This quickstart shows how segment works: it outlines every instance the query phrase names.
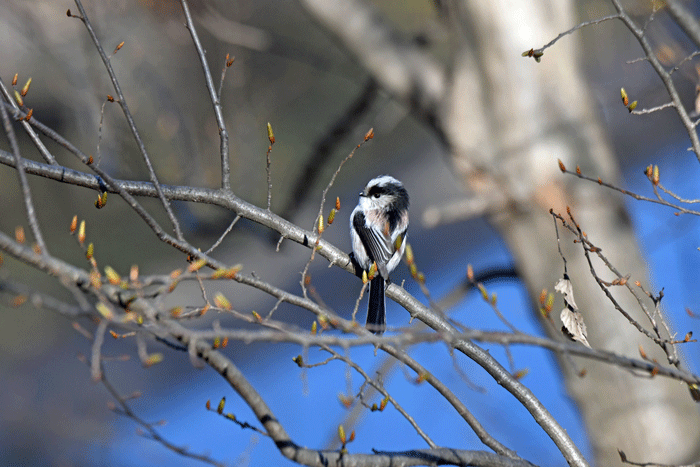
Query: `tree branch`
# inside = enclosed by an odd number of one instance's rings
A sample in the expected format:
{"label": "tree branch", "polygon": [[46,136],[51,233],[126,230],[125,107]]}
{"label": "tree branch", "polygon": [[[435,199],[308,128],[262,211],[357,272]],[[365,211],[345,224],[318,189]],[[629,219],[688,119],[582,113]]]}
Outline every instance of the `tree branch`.
{"label": "tree branch", "polygon": [[132,115],[127,105],[126,100],[111,63],[110,59],[106,54],[95,32],[84,8],[80,0],[74,0],[81,16],[79,18],[85,26],[91,39],[92,40],[109,76],[117,96],[116,100],[122,109],[125,118],[135,140],[149,173],[150,178],[155,188],[159,198],[174,228],[177,239],[183,241],[182,233],[178,222],[168,201],[163,194],[158,179],[143,141],[137,128]]}
{"label": "tree branch", "polygon": [[211,72],[207,62],[205,52],[200,41],[186,0],[181,0],[182,6],[186,21],[186,26],[189,31],[204,73],[205,82],[213,107],[215,116],[219,131],[220,141],[220,149],[222,176],[221,187],[224,191],[231,191],[230,178],[229,147],[229,137],[223,114],[221,103],[221,95],[216,93]]}

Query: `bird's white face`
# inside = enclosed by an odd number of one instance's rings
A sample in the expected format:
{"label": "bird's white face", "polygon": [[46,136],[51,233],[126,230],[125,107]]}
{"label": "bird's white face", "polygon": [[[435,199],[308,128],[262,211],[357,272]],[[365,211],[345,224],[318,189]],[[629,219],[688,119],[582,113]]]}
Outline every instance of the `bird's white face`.
{"label": "bird's white face", "polygon": [[381,209],[383,210],[387,208],[390,203],[394,201],[395,195],[382,191],[378,191],[377,188],[383,188],[392,185],[402,186],[401,182],[390,176],[384,175],[371,180],[368,183],[361,194],[359,202],[360,207],[366,210]]}

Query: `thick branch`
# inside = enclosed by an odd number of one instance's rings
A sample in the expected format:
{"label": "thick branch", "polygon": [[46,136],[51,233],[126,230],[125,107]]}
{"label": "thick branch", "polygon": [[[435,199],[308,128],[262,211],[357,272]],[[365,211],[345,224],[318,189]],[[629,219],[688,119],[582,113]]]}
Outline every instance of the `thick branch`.
{"label": "thick branch", "polygon": [[530,462],[481,451],[468,451],[445,448],[430,449],[391,453],[379,453],[371,455],[342,453],[337,451],[324,451],[305,448],[294,443],[272,411],[259,394],[235,365],[222,354],[203,341],[191,342],[191,332],[173,321],[168,321],[164,323],[179,341],[185,345],[195,345],[197,355],[227,380],[232,387],[245,401],[265,428],[282,454],[289,459],[304,465],[323,467],[330,465],[352,466],[435,465],[452,465],[492,467],[497,466],[509,467],[532,466]]}

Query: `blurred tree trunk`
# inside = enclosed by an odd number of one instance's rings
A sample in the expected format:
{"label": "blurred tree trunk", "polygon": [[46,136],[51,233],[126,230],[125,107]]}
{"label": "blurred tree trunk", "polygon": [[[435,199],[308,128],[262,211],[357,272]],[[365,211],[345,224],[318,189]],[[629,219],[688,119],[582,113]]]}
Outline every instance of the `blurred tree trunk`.
{"label": "blurred tree trunk", "polygon": [[[453,158],[454,169],[478,202],[465,204],[463,215],[487,215],[509,245],[536,311],[541,289],[551,290],[563,273],[563,263],[558,253],[550,207],[564,214],[568,205],[583,229],[621,273],[648,285],[645,263],[640,254],[622,199],[611,191],[558,172],[557,157],[572,168],[578,164],[584,173],[618,183],[618,167],[594,111],[594,99],[581,76],[576,33],[563,39],[545,53],[541,63],[520,57],[524,50],[542,45],[577,23],[572,1],[544,0],[515,2],[508,0],[435,2],[450,38],[451,54],[443,64],[417,45],[398,41],[394,32],[368,5],[356,0],[302,0],[309,13],[336,36],[387,92],[410,107],[414,115],[434,130]],[[603,466],[622,465],[617,450],[622,449],[630,459],[646,462],[683,463],[698,455],[700,432],[697,428],[697,410],[684,385],[667,379],[638,377],[617,368],[591,361],[563,358],[559,361],[571,397],[575,400],[584,419],[595,454],[594,464]],[[565,233],[562,240],[577,303],[588,327],[588,339],[593,347],[637,357],[640,343],[650,354],[652,344],[614,309],[590,274],[580,245],[574,245]],[[612,290],[622,307],[644,326],[648,323],[632,296],[622,290]],[[543,324],[553,338],[562,338],[559,330]],[[552,314],[556,321],[563,305],[560,297]],[[597,264],[597,271],[607,280],[614,277]],[[451,207],[444,217],[454,216],[456,207]],[[657,353],[653,357],[665,362],[664,355]],[[577,376],[585,368],[586,377]]]}

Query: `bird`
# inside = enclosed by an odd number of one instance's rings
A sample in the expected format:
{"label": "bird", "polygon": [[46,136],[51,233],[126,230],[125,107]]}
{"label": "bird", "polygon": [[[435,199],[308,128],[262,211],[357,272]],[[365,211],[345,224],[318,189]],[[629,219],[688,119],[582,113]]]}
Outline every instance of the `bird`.
{"label": "bird", "polygon": [[403,184],[393,176],[381,175],[369,181],[359,196],[359,202],[350,215],[350,229],[352,248],[351,258],[360,269],[360,275],[362,271],[368,271],[375,262],[377,271],[370,284],[366,329],[380,336],[386,329],[385,288],[390,274],[397,266],[405,252],[408,223],[409,195]]}

